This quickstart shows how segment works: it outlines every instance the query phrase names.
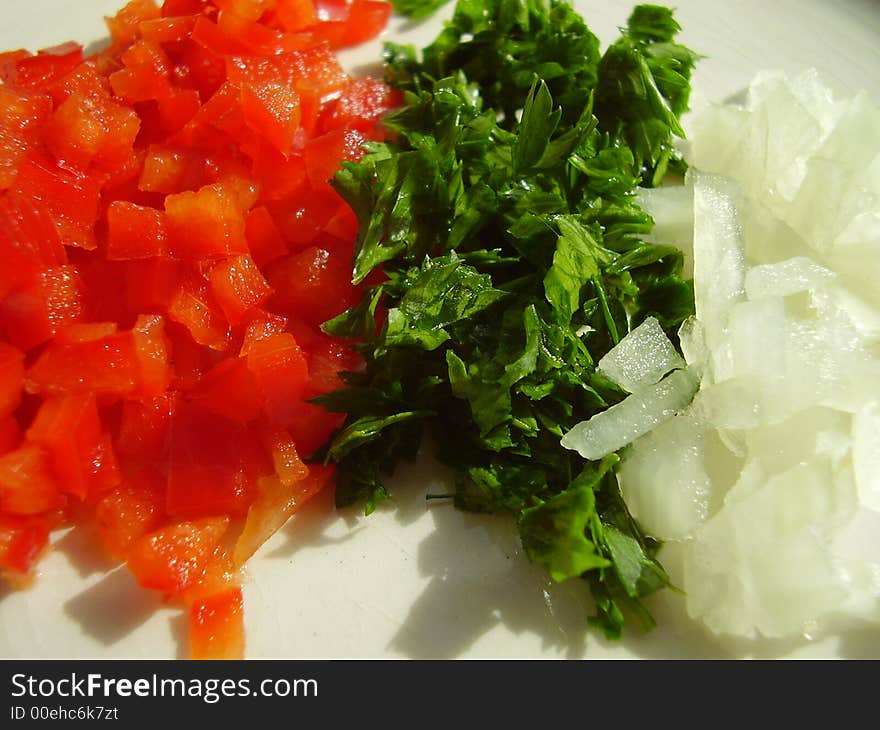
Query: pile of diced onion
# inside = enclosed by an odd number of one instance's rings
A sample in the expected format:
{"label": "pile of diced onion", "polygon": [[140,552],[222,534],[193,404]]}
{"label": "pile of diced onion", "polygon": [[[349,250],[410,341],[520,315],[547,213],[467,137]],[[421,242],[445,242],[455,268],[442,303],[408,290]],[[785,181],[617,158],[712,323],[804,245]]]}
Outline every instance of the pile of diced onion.
{"label": "pile of diced onion", "polygon": [[776,73],[757,76],[743,104],[714,105],[693,118],[688,156],[692,167],[683,187],[645,191],[641,202],[657,221],[653,237],[682,246],[694,271],[696,315],[679,329],[682,360],[655,320],[647,319],[599,363],[600,369],[630,393],[620,404],[569,431],[562,442],[591,460],[623,448],[619,477],[623,495],[637,521],[681,558],[681,574],[674,577],[685,592],[687,612],[718,634],[749,637],[791,637],[880,620],[880,109],[865,95],[836,99],[814,71],[789,79]]}

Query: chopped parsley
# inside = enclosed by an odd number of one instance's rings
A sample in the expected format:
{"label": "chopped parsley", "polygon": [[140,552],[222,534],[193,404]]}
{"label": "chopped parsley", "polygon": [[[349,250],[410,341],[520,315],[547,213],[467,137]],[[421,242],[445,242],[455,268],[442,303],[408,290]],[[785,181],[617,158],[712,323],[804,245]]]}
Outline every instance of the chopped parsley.
{"label": "chopped parsley", "polygon": [[683,255],[676,248],[644,242],[654,223],[635,201],[638,186],[658,186],[668,171],[685,170],[672,142],[683,133],[678,118],[686,109],[695,54],[674,40],[679,28],[669,8],[636,6],[620,38],[601,55],[598,40],[569,4],[555,0],[459,0],[451,21],[421,53],[408,46],[385,44],[386,80],[404,93],[404,104],[385,119],[390,141],[371,144],[362,162],[345,164],[333,183],[360,220],[353,279],[360,283],[379,267],[385,275],[366,288],[361,303],[324,325],[328,333],[357,339],[367,362],[365,372],[346,374],[347,387],[318,399],[325,407],[348,417],[324,456],[338,464],[337,505],[365,502],[368,513],[389,496],[388,479],[400,461],[415,459],[424,435],[432,432],[438,458],[455,471],[454,504],[472,512],[509,512],[516,518],[525,552],[557,581],[581,577],[589,583],[598,609],[594,621],[612,638],[620,635],[626,613],[648,627],[654,623],[640,599],[670,582],[655,556],[659,544],[641,531],[622,501],[615,476],[616,454],[593,463],[560,446],[560,438],[571,426],[620,401],[627,394],[595,370],[598,359],[648,316],[655,316],[674,341],[678,325],[694,312],[693,283],[682,278]]}

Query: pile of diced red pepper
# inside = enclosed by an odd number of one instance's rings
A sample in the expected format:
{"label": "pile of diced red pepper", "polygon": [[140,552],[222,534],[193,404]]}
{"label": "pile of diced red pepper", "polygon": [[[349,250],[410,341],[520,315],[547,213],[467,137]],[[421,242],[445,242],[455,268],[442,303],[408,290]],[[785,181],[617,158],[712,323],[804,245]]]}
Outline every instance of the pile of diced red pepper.
{"label": "pile of diced red pepper", "polygon": [[350,282],[356,219],[328,182],[343,160],[361,156],[363,141],[379,137],[379,119],[396,100],[380,81],[347,75],[334,51],[375,37],[387,23],[391,6],[382,0],[165,0],[133,0],[108,22],[112,44],[89,57],[74,43],[37,52],[0,53],[0,408],[0,567],[6,578],[27,577],[56,529],[73,524],[93,524],[107,553],[127,564],[140,584],[181,602],[189,610],[192,657],[239,657],[244,649],[240,567],[302,504],[332,480],[332,468],[304,461],[339,426],[339,418],[308,401],[341,385],[338,371],[357,369],[360,360],[349,346],[322,333],[318,325],[356,302],[360,293]]}

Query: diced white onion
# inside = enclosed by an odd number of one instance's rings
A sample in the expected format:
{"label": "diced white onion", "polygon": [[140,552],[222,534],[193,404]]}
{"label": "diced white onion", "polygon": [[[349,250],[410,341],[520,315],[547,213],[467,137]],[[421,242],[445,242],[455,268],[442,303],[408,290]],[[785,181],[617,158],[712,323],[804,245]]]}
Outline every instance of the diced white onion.
{"label": "diced white onion", "polygon": [[[689,370],[701,378],[699,390],[682,414],[655,421],[653,430],[634,441],[623,453],[618,474],[623,497],[646,531],[673,543],[680,574],[671,577],[683,589],[688,613],[716,633],[745,637],[789,637],[835,629],[855,620],[880,623],[880,285],[880,109],[865,96],[837,100],[812,71],[790,80],[778,73],[756,77],[743,105],[714,106],[695,116],[690,125],[691,169],[685,183],[693,190],[693,253],[697,317],[683,323],[678,336]],[[607,419],[594,418],[568,440],[612,447],[646,425],[657,404],[629,397]],[[660,231],[674,232],[688,216],[663,197],[646,199]]]}
{"label": "diced white onion", "polygon": [[685,363],[655,317],[649,317],[637,327],[631,331],[598,362],[598,370],[630,393],[655,384],[672,369],[683,367]]}
{"label": "diced white onion", "polygon": [[[633,516],[638,520],[649,516],[652,536],[665,540],[681,539],[686,537],[707,518],[712,485],[704,464],[704,426],[690,415],[684,414],[671,418],[633,443],[631,457],[624,460],[618,474],[621,491]],[[675,461],[669,458],[671,452],[676,455]]]}
{"label": "diced white onion", "polygon": [[577,451],[586,459],[597,460],[622,448],[686,408],[691,401],[699,383],[698,379],[690,370],[676,370],[659,382],[630,395],[617,404],[576,425],[564,435],[561,441],[563,447]]}
{"label": "diced white onion", "polygon": [[828,269],[803,256],[797,256],[775,264],[756,265],[747,272],[745,283],[747,297],[752,300],[770,297],[784,297],[823,286],[834,278],[834,273]]}
{"label": "diced white onion", "polygon": [[684,254],[683,276],[693,277],[693,246],[694,224],[693,190],[691,186],[670,186],[651,188],[640,188],[637,201],[641,208],[654,219],[655,224],[647,240],[664,245],[677,246]]}
{"label": "diced white onion", "polygon": [[708,346],[715,348],[720,333],[724,331],[731,306],[744,297],[745,264],[741,229],[737,216],[730,184],[719,178],[705,175],[697,175],[693,177],[694,197],[694,290],[696,314],[703,324]]}
{"label": "diced white onion", "polygon": [[[852,437],[853,441],[852,456],[855,480],[859,500],[864,507],[880,513],[880,403],[875,400],[867,403],[856,413],[853,422]],[[877,556],[880,563],[880,552]]]}

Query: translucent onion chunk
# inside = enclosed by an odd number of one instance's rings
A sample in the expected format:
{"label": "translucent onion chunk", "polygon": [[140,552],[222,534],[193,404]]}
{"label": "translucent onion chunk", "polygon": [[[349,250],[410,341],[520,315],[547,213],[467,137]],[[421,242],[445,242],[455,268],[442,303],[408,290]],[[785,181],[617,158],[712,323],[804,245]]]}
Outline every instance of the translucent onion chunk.
{"label": "translucent onion chunk", "polygon": [[[663,540],[673,540],[687,537],[707,518],[712,485],[704,463],[704,425],[688,414],[681,414],[670,419],[633,443],[631,456],[624,459],[618,474],[622,494],[633,516],[638,520],[649,523],[651,535]],[[676,460],[670,459],[670,452],[676,453]]]}
{"label": "translucent onion chunk", "polygon": [[563,447],[577,451],[586,459],[597,460],[620,449],[685,409],[691,402],[699,383],[698,379],[690,370],[676,370],[656,384],[633,393],[617,404],[576,425],[564,435],[561,441]]}
{"label": "translucent onion chunk", "polygon": [[655,384],[670,371],[685,366],[684,362],[655,317],[648,317],[638,326],[631,331],[598,362],[598,369],[623,389],[631,393]]}
{"label": "translucent onion chunk", "polygon": [[[684,591],[687,612],[719,635],[788,638],[848,628],[856,622],[880,623],[880,184],[880,108],[865,95],[836,99],[814,71],[789,79],[780,74],[759,74],[741,105],[715,105],[696,115],[690,124],[691,168],[676,201],[692,200],[696,317],[684,322],[678,334],[689,372],[701,380],[693,401],[676,416],[659,420],[624,450],[618,474],[624,501],[648,533],[666,540],[680,574],[671,577]],[[663,411],[658,398],[632,396],[567,437],[585,455],[619,445]],[[662,196],[645,196],[658,227],[679,241],[688,239],[678,229],[689,216]]]}

